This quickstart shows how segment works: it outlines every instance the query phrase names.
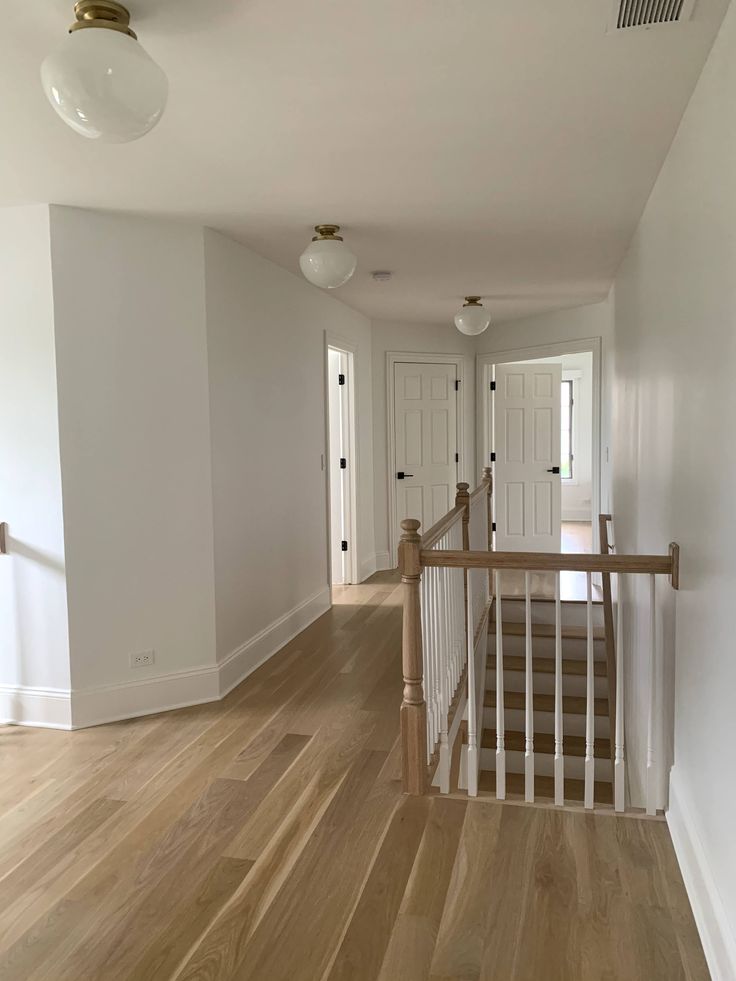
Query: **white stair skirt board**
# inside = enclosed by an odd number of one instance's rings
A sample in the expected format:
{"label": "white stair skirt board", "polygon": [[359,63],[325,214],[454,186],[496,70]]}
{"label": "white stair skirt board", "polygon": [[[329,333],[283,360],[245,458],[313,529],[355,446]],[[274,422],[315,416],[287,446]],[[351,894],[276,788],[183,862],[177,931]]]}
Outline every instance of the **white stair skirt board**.
{"label": "white stair skirt board", "polygon": [[713,874],[712,867],[708,864],[688,797],[678,778],[678,771],[676,766],[670,773],[670,805],[666,815],[675,851],[713,981],[732,981],[736,976],[736,937],[727,912],[723,905]]}
{"label": "white stair skirt board", "polygon": [[47,728],[72,729],[72,694],[70,690],[41,688],[25,686],[0,685],[0,723]]}
{"label": "white stair skirt board", "polygon": [[309,625],[330,609],[330,589],[326,586],[317,593],[275,621],[217,664],[161,675],[150,676],[133,681],[65,692],[61,691],[0,686],[0,719],[20,725],[77,729],[219,700]]}

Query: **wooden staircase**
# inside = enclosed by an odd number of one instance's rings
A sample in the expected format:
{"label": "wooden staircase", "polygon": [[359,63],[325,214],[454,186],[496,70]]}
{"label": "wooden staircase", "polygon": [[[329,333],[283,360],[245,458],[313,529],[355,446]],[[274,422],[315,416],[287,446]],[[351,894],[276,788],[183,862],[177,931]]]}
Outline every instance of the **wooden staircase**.
{"label": "wooden staircase", "polygon": [[[586,604],[578,600],[561,603],[562,621],[562,673],[563,749],[565,765],[565,798],[574,801],[583,800],[586,714]],[[535,799],[554,800],[555,642],[555,603],[545,598],[533,598],[531,606],[532,636]],[[525,657],[526,633],[524,600],[515,596],[502,599],[506,773],[507,797],[524,796],[525,729],[526,724]],[[606,652],[602,601],[596,598],[593,603],[594,649],[595,803],[612,804],[612,764]],[[495,612],[489,624],[489,636],[480,756],[479,789],[495,793],[496,731],[496,627]]]}

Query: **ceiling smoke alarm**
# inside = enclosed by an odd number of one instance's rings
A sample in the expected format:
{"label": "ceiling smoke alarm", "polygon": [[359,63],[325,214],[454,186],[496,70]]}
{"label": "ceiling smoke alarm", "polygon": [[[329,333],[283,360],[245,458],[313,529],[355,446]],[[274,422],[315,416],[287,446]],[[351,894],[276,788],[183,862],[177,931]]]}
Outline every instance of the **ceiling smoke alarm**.
{"label": "ceiling smoke alarm", "polygon": [[392,278],[393,274],[389,271],[383,271],[379,270],[371,273],[372,278],[375,282],[380,283],[384,283],[389,282]]}

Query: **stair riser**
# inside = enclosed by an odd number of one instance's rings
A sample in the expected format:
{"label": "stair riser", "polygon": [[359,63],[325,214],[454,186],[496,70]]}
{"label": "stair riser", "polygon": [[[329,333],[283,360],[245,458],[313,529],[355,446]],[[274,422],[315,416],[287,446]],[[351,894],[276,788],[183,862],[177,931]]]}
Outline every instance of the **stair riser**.
{"label": "stair riser", "polygon": [[[583,757],[575,756],[565,756],[565,778],[584,779],[585,771],[585,761]],[[554,758],[551,754],[535,753],[534,757],[535,769],[535,774],[543,776],[554,776]],[[506,750],[506,772],[522,774],[525,772],[525,754],[520,751],[512,751]],[[612,768],[610,759],[595,758],[595,780],[611,782],[612,778]],[[494,771],[496,767],[496,755],[494,750],[489,748],[483,748],[480,755],[480,766],[482,770]]]}
{"label": "stair riser", "polygon": [[[563,675],[563,695],[582,696],[586,694],[586,678],[581,675]],[[555,688],[555,679],[553,674],[539,672],[535,672],[533,676],[533,690],[537,693],[554,694]],[[525,692],[525,673],[521,671],[510,671],[507,667],[504,671],[504,686],[506,691]],[[608,696],[608,683],[606,677],[594,677],[594,691],[595,697],[604,698]],[[496,670],[487,670],[486,675],[486,690],[494,691],[496,687]]]}
{"label": "stair riser", "polygon": [[[587,641],[583,638],[564,638],[562,642],[563,657],[578,660],[585,660],[587,656]],[[533,655],[541,657],[555,657],[555,637],[533,637],[532,644]],[[525,655],[526,637],[520,636],[504,635],[503,642],[504,655]],[[597,639],[594,643],[594,659],[602,661],[606,659],[605,645],[603,641]],[[495,633],[491,632],[489,636],[489,652],[495,652]]]}
{"label": "stair riser", "polygon": [[[568,626],[585,626],[587,622],[587,607],[585,603],[561,603],[561,616],[562,624]],[[532,623],[555,624],[555,602],[548,602],[532,601]],[[518,622],[525,622],[525,600],[505,599],[501,602],[503,620]],[[593,625],[602,627],[604,623],[602,605],[593,603]]]}
{"label": "stair riser", "polygon": [[[563,733],[573,735],[585,736],[586,720],[584,715],[574,714],[563,714]],[[521,709],[513,709],[505,708],[505,727],[510,730],[525,731],[525,711]],[[535,711],[534,716],[534,728],[536,732],[554,733],[554,713]],[[609,729],[609,719],[605,716],[596,716],[595,721],[595,736],[607,738],[610,734]],[[483,718],[483,727],[490,729],[495,728],[496,720],[496,707],[484,707]]]}

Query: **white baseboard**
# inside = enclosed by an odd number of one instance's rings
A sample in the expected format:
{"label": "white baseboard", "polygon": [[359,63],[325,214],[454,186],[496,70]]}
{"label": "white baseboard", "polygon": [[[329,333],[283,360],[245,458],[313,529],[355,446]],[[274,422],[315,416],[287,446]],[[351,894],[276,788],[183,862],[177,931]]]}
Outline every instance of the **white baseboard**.
{"label": "white baseboard", "polygon": [[391,559],[390,553],[388,551],[384,552],[376,552],[376,571],[384,571],[393,569],[395,566]]}
{"label": "white baseboard", "polygon": [[376,554],[374,553],[370,555],[360,563],[358,578],[358,583],[363,583],[377,571],[376,558]]}
{"label": "white baseboard", "polygon": [[687,799],[687,795],[677,778],[677,767],[672,770],[670,784],[670,803],[666,816],[676,854],[713,981],[732,981],[736,976],[736,938],[715,881],[712,868],[707,861],[693,811]]}
{"label": "white baseboard", "polygon": [[330,589],[326,586],[311,597],[299,604],[216,664],[126,682],[70,691],[27,688],[16,686],[0,686],[0,720],[21,725],[69,729],[78,729],[219,700],[315,620],[329,610],[331,605]]}
{"label": "white baseboard", "polygon": [[311,597],[299,604],[219,662],[219,693],[221,698],[298,634],[331,608],[331,590],[327,585]]}
{"label": "white baseboard", "polygon": [[0,719],[3,723],[37,727],[67,729],[72,729],[72,699],[70,690],[41,688],[26,686],[0,685]]}

